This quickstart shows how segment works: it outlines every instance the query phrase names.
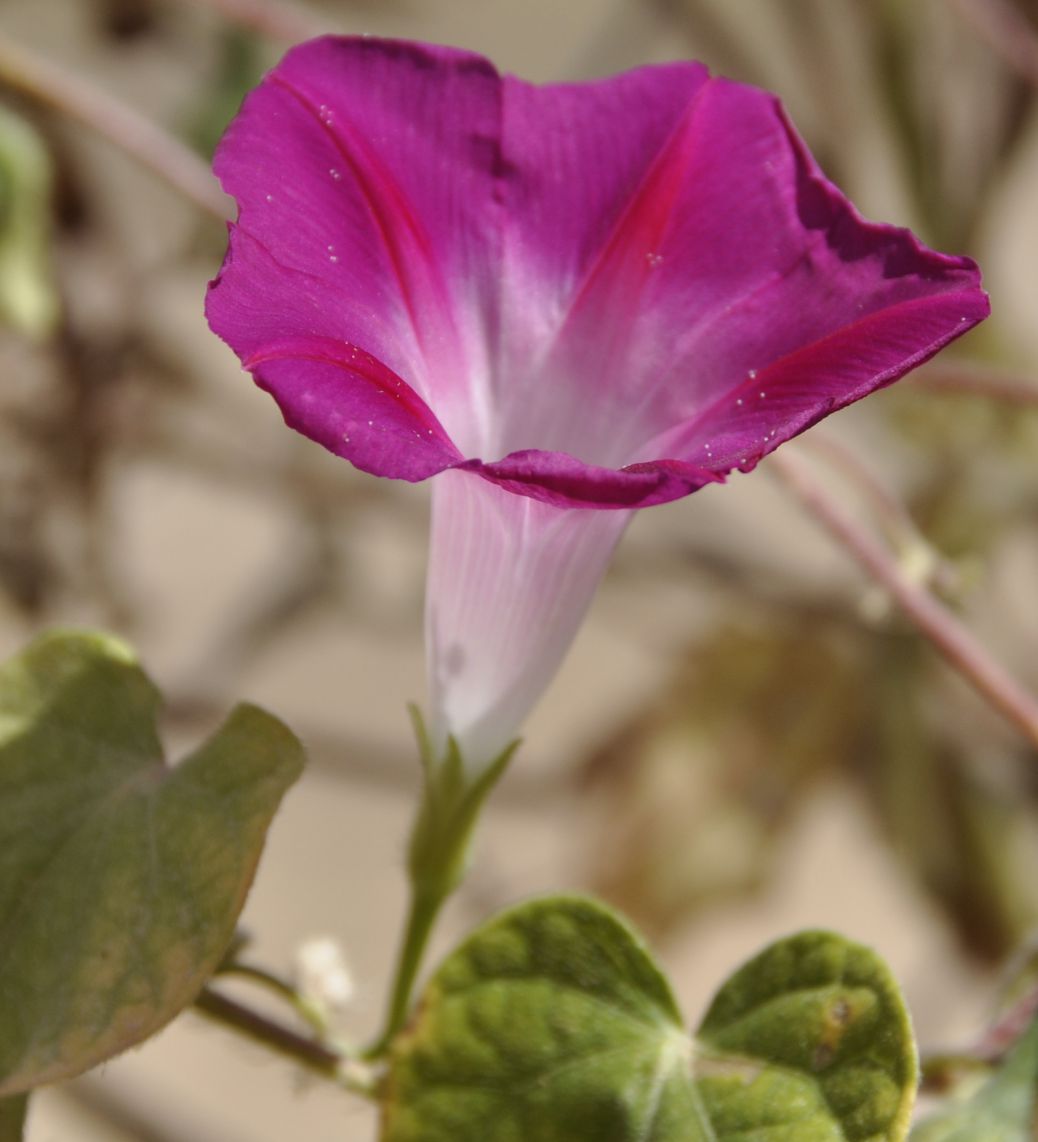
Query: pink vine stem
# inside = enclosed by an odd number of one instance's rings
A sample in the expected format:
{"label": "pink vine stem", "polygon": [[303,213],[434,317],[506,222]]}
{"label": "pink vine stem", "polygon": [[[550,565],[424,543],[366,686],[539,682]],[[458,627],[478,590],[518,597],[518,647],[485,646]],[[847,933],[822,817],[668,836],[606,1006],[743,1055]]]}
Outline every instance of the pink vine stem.
{"label": "pink vine stem", "polygon": [[910,620],[941,654],[952,668],[968,681],[988,703],[1019,728],[1032,745],[1038,748],[1038,702],[986,649],[950,611],[907,575],[894,557],[850,516],[838,502],[828,494],[804,460],[788,450],[769,457],[768,465],[809,513],[839,542],[868,574],[885,588]]}
{"label": "pink vine stem", "polygon": [[221,191],[203,159],[188,147],[162,128],[119,100],[93,85],[90,81],[66,67],[57,65],[0,33],[0,84],[89,128],[132,156],[208,214],[223,222],[231,215],[231,202]]}

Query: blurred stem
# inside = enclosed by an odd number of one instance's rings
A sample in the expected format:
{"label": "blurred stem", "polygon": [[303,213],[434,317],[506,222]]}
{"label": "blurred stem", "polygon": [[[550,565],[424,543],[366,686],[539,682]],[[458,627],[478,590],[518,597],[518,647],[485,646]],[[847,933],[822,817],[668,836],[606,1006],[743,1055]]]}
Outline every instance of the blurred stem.
{"label": "blurred stem", "polygon": [[808,512],[840,542],[865,571],[885,588],[917,628],[936,648],[950,665],[968,681],[997,710],[1019,728],[1032,745],[1038,748],[1038,703],[988,652],[958,620],[954,615],[909,577],[896,560],[870,535],[865,531],[819,483],[803,460],[787,452],[770,457],[770,467],[794,494]]}
{"label": "blurred stem", "polygon": [[998,54],[1016,73],[1030,84],[1038,87],[1038,33],[1022,13],[1007,0],[951,0],[963,15]]}
{"label": "blurred stem", "polygon": [[919,567],[922,581],[944,592],[954,592],[958,578],[955,568],[939,553],[920,531],[912,517],[900,499],[887,488],[853,451],[834,438],[816,430],[803,439],[802,446],[816,453],[860,491],[888,540],[899,553],[904,561]]}
{"label": "blurred stem", "polygon": [[282,0],[185,0],[198,6],[213,10],[228,21],[271,39],[293,43],[308,39],[328,30],[313,14],[301,7],[286,3]]}
{"label": "blurred stem", "polygon": [[229,216],[228,203],[202,159],[191,149],[157,125],[114,97],[95,87],[89,80],[65,67],[51,62],[0,33],[0,84],[87,127],[108,140],[148,168],[205,212],[223,222]]}
{"label": "blurred stem", "polygon": [[298,1064],[310,1072],[366,1097],[374,1097],[375,1077],[367,1066],[344,1055],[318,1040],[303,1035],[230,998],[211,987],[205,987],[195,1001],[195,1009],[207,1017]]}
{"label": "blurred stem", "polygon": [[937,1052],[921,1058],[921,1089],[928,1093],[945,1093],[964,1077],[979,1072],[990,1072],[991,1068],[1001,1064],[1031,1026],[1038,1011],[1038,988],[1031,988],[1009,1011],[1004,1013],[975,1046],[964,1050]]}
{"label": "blurred stem", "polygon": [[978,397],[1038,409],[1038,385],[1034,381],[987,371],[976,365],[963,364],[930,367],[920,372],[914,383],[928,391]]}
{"label": "blurred stem", "polygon": [[996,1063],[1002,1060],[1023,1036],[1038,1015],[1038,986],[1032,986],[1020,996],[1008,1010],[1003,1012],[978,1045],[975,1054],[989,1063]]}
{"label": "blurred stem", "polygon": [[234,976],[249,980],[260,985],[286,1001],[301,1019],[305,1021],[317,1035],[324,1037],[330,1032],[327,1021],[290,983],[266,969],[233,961],[222,966],[217,973],[221,976]]}

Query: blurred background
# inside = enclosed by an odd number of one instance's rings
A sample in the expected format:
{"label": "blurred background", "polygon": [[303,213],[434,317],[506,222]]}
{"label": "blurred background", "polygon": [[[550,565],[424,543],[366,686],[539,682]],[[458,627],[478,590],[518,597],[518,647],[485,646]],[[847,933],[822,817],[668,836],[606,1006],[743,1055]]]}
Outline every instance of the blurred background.
{"label": "blurred background", "polygon": [[[366,477],[293,434],[203,323],[202,295],[224,252],[220,196],[203,172],[215,142],[243,95],[292,40],[324,29],[424,39],[471,47],[531,81],[581,80],[654,61],[697,57],[717,72],[777,90],[823,166],[869,217],[911,226],[928,244],[981,261],[995,316],[948,357],[822,426],[797,446],[823,482],[1032,689],[1038,688],[1038,400],[1038,114],[1038,3],[1028,0],[325,0],[2,0],[0,17],[0,651],[11,654],[45,625],[101,625],[130,639],[170,701],[164,728],[173,756],[210,731],[233,702],[248,697],[282,716],[308,744],[311,766],[276,821],[244,919],[254,960],[288,973],[302,941],[327,934],[343,946],[357,989],[341,1027],[360,1038],[376,1026],[405,897],[401,854],[419,777],[404,701],[423,697],[421,623],[428,491]],[[954,1046],[978,1034],[991,1010],[1004,962],[1027,943],[1038,915],[1038,756],[949,670],[762,464],[756,473],[638,516],[564,671],[528,726],[524,747],[481,826],[475,870],[445,917],[432,960],[490,911],[534,892],[574,888],[602,893],[646,931],[674,976],[691,1024],[727,971],[766,942],[801,926],[829,926],[878,948],[905,986],[923,1047]],[[374,1137],[373,1114],[190,1013],[142,1049],[34,1100],[30,1142],[360,1142]],[[104,122],[184,173],[187,195],[105,137]],[[187,157],[144,132],[125,107],[179,140]]]}

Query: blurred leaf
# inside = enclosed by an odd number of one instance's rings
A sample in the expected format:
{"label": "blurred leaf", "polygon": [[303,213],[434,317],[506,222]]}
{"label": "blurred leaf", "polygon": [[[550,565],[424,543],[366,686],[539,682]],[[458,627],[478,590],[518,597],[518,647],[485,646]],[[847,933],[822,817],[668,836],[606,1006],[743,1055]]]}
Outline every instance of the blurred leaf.
{"label": "blurred leaf", "polygon": [[59,633],[42,637],[0,670],[0,928],[0,1095],[74,1075],[148,1037],[190,1003],[223,957],[253,876],[270,819],[302,765],[301,746],[280,722],[252,706],[238,706],[217,733],[176,767],[166,767],[155,730],[158,693],[122,643],[101,636]]}
{"label": "blurred leaf", "polygon": [[753,889],[766,876],[775,840],[785,822],[818,776],[841,764],[854,747],[864,714],[858,669],[846,639],[822,620],[806,624],[784,615],[764,618],[752,626],[727,624],[689,649],[686,661],[664,693],[592,758],[586,771],[597,796],[599,822],[593,855],[595,887],[655,935],[667,931],[710,901]]}
{"label": "blurred leaf", "polygon": [[1033,805],[1024,793],[982,777],[986,769],[994,771],[992,746],[955,735],[953,730],[934,724],[931,714],[932,695],[925,684],[934,663],[929,650],[914,634],[889,634],[873,638],[872,677],[864,683],[874,702],[870,749],[858,775],[896,854],[942,908],[963,945],[974,955],[998,963],[1017,945],[1038,917],[1038,884],[1029,865],[1019,860],[1027,833],[1035,830]]}
{"label": "blurred leaf", "polygon": [[28,336],[43,339],[54,331],[59,317],[59,303],[52,279],[49,255],[51,220],[51,164],[46,148],[35,130],[22,118],[0,106],[0,320]]}
{"label": "blurred leaf", "polygon": [[998,1002],[996,1018],[1002,1019],[1020,1010],[1022,1005],[1032,1004],[1032,1015],[1038,1010],[1038,932],[1032,931],[1026,941],[1013,958],[1006,970]]}
{"label": "blurred leaf", "polygon": [[24,1094],[8,1098],[0,1099],[0,1142],[22,1142],[26,1123],[28,1107],[28,1095]]}
{"label": "blurred leaf", "polygon": [[685,1031],[668,984],[636,935],[608,910],[590,900],[559,897],[530,902],[503,914],[480,929],[446,960],[428,986],[412,1025],[395,1044],[386,1087],[382,1142],[559,1142],[593,1138],[597,1142],[731,1142],[752,1137],[757,1142],[901,1139],[914,1093],[915,1057],[907,1018],[888,972],[872,953],[827,933],[809,933],[779,942],[740,970],[718,994],[694,1043]]}
{"label": "blurred leaf", "polygon": [[264,72],[264,58],[259,40],[248,32],[230,26],[221,35],[216,73],[211,81],[201,92],[194,108],[189,115],[188,136],[197,149],[207,157],[212,155],[225,129],[240,107],[245,94],[256,86]]}
{"label": "blurred leaf", "polygon": [[1038,1020],[1020,1040],[997,1071],[970,1096],[933,1117],[921,1122],[911,1133],[911,1142],[1033,1142],[1038,1124],[1036,1113],[1036,1096],[1038,1092]]}

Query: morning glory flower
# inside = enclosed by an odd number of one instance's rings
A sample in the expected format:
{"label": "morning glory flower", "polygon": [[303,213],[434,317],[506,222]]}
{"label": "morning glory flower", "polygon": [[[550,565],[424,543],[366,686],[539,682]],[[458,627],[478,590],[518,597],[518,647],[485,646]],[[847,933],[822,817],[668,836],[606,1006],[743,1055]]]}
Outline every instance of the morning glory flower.
{"label": "morning glory flower", "polygon": [[538,87],[499,73],[483,57],[450,48],[363,38],[322,38],[294,48],[247,99],[219,148],[214,167],[240,208],[225,261],[207,296],[208,321],[279,405],[288,424],[366,472],[415,482],[435,475],[427,607],[430,731],[438,749],[453,735],[467,764],[477,771],[505,748],[561,662],[632,511],[684,496],[758,460],[817,420],[902,376],[988,314],[975,263],[929,250],[907,231],[866,222],[820,171],[773,96],[684,62],[644,68],[592,83]]}

